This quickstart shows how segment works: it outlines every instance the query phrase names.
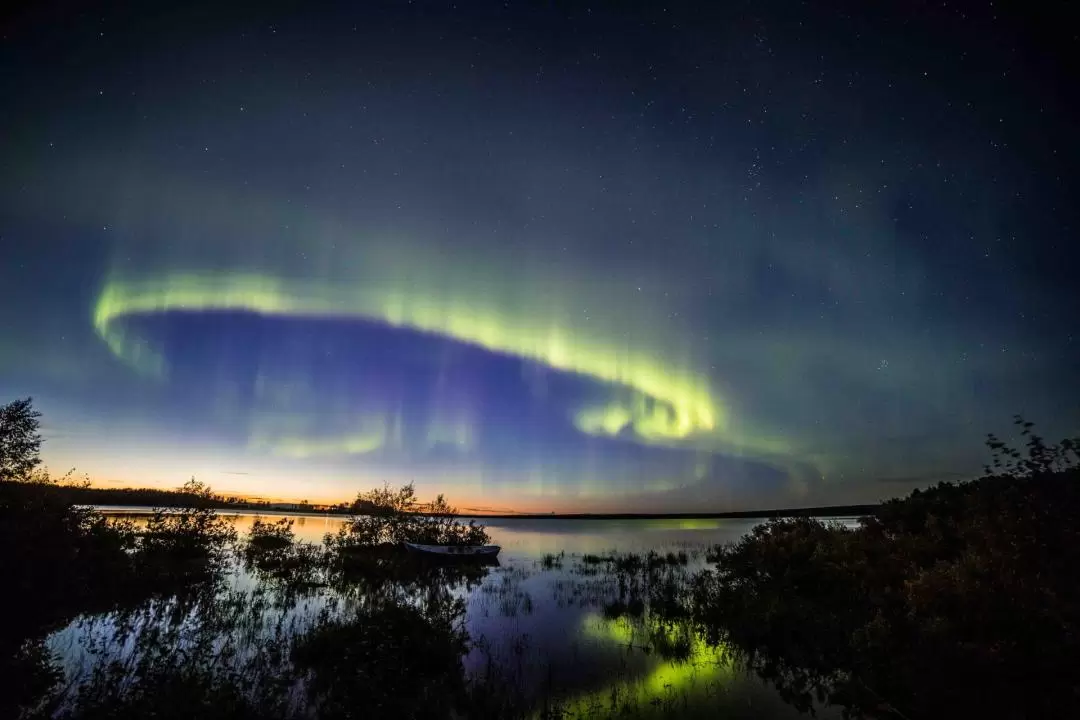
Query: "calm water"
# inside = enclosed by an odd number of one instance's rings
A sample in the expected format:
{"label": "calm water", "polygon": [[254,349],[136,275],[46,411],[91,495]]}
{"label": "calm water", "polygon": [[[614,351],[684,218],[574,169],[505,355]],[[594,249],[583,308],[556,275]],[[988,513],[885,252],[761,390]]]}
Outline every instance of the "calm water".
{"label": "calm water", "polygon": [[[495,665],[502,677],[512,677],[535,698],[555,698],[571,717],[705,717],[776,718],[801,717],[771,686],[741,666],[736,654],[723,647],[710,647],[686,629],[642,618],[612,617],[603,610],[621,592],[615,579],[581,558],[586,554],[661,552],[685,552],[688,563],[671,571],[689,573],[704,567],[707,547],[736,540],[760,521],[752,520],[505,520],[486,521],[493,543],[502,546],[498,566],[491,568],[478,584],[448,589],[466,602],[464,622],[475,647],[464,659],[468,672],[482,675]],[[87,673],[103,654],[123,655],[125,642],[111,640],[109,619],[84,618],[52,636],[48,645],[63,658],[69,676]],[[287,609],[261,608],[267,617],[260,626],[289,623],[297,629],[342,599],[317,594]],[[344,518],[321,515],[267,515],[263,518],[292,517],[297,539],[316,544],[342,526]],[[231,588],[240,594],[257,588],[258,580],[238,569]],[[249,530],[255,514],[239,513],[230,516],[241,536]],[[147,509],[100,508],[108,513],[138,515]],[[818,708],[820,717],[840,717],[834,708]],[[560,556],[556,561],[543,562],[544,555]],[[836,518],[853,525],[855,518]]]}
{"label": "calm water", "polygon": [[[493,520],[478,518],[487,528],[493,543],[501,546],[500,560],[536,560],[546,554],[599,553],[614,550],[624,552],[663,551],[688,547],[705,547],[736,540],[761,521],[752,519],[729,520],[715,519],[593,520],[505,519]],[[260,516],[265,519],[292,518],[295,522],[293,529],[297,539],[318,544],[325,534],[337,532],[346,522],[342,516],[290,513],[265,513]],[[108,515],[146,516],[151,512],[151,508],[115,507],[103,506],[98,508]],[[223,513],[233,519],[235,527],[242,535],[249,530],[256,513]],[[839,518],[845,522],[855,522],[854,518]]]}

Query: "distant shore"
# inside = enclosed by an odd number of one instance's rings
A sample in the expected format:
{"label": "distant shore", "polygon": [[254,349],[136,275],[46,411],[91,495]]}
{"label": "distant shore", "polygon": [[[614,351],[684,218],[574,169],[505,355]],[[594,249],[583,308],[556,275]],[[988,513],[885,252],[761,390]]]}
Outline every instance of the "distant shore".
{"label": "distant shore", "polygon": [[522,519],[591,520],[639,520],[662,519],[743,519],[766,518],[802,517],[859,516],[876,515],[880,506],[876,504],[829,506],[801,508],[716,512],[674,513],[545,513],[497,514],[468,514],[462,516],[481,518],[487,520]]}
{"label": "distant shore", "polygon": [[[876,514],[880,506],[876,504],[859,504],[800,508],[766,509],[715,512],[669,513],[458,513],[462,517],[490,520],[621,520],[736,519],[802,517],[863,516]],[[190,504],[190,499],[182,492],[153,489],[104,488],[68,486],[51,486],[50,491],[63,494],[71,503],[98,506],[137,507],[181,507]],[[297,513],[346,516],[354,514],[354,510],[345,504],[329,505],[294,503],[257,502],[221,497],[210,503],[214,508],[236,511],[278,513]]]}

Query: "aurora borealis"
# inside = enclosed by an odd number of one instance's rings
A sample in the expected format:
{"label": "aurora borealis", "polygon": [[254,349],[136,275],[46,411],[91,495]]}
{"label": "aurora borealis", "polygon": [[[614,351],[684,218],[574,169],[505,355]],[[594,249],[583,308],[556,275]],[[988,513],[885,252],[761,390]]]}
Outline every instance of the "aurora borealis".
{"label": "aurora borealis", "polygon": [[221,491],[288,499],[339,500],[378,483],[414,480],[422,497],[444,491],[462,507],[525,510],[693,511],[868,502],[978,472],[984,458],[981,438],[1022,412],[1050,437],[1077,432],[1075,315],[1077,118],[1060,55],[1069,39],[1040,36],[1003,10],[793,8],[790,4],[460,4],[405,2],[312,7],[274,2],[249,13],[193,3],[164,12],[142,7],[41,5],[14,16],[4,29],[3,207],[0,216],[0,393],[33,397],[46,417],[45,460],[55,472],[75,467],[103,485],[177,486],[193,473]]}

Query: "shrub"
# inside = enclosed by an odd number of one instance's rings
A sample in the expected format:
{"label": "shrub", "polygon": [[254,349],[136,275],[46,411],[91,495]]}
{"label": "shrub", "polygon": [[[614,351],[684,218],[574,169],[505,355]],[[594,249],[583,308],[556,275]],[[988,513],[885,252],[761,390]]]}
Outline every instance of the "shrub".
{"label": "shrub", "polygon": [[461,659],[468,649],[467,636],[460,626],[461,604],[449,607],[444,617],[424,613],[410,606],[389,602],[360,609],[356,617],[343,621],[333,621],[319,627],[300,639],[291,653],[291,659],[297,669],[307,677],[307,704],[322,717],[388,717],[437,718],[451,716],[451,709],[462,704],[466,688]]}
{"label": "shrub", "polygon": [[182,487],[183,493],[191,498],[191,506],[177,510],[159,508],[155,510],[140,538],[139,559],[145,571],[173,577],[191,577],[212,574],[223,568],[228,548],[236,541],[237,533],[229,520],[217,514],[210,504],[214,497],[209,487],[193,478]]}
{"label": "shrub", "polygon": [[255,517],[247,540],[249,552],[267,552],[285,549],[293,543],[295,538],[292,528],[294,521],[290,518],[282,518],[275,522],[264,521],[259,517]]}
{"label": "shrub", "polygon": [[749,650],[752,665],[807,689],[815,689],[858,710],[887,698],[909,715],[921,717],[992,715],[998,717],[1046,716],[1080,703],[1080,671],[1073,660],[1080,655],[1080,583],[1074,570],[1080,563],[1080,466],[1075,440],[1049,446],[1031,433],[1031,424],[1016,418],[1029,447],[1026,457],[990,435],[995,473],[960,485],[944,484],[886,504],[854,530],[805,518],[767,521],[736,544],[715,551],[716,568],[694,578],[692,613],[716,641],[729,639]]}
{"label": "shrub", "polygon": [[329,536],[327,542],[340,547],[352,545],[368,547],[383,545],[397,545],[407,542],[442,545],[483,545],[490,541],[485,528],[471,520],[466,524],[456,518],[456,509],[450,506],[442,495],[425,507],[417,502],[413,485],[409,484],[397,489],[386,487],[359,494],[353,508],[362,509],[363,514],[354,516],[337,536]]}

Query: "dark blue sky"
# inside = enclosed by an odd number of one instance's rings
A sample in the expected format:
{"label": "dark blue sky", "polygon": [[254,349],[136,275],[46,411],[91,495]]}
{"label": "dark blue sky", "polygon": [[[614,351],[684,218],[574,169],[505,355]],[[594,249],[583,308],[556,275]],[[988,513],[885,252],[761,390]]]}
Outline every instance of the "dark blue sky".
{"label": "dark blue sky", "polygon": [[74,465],[100,483],[176,485],[193,473],[221,490],[279,497],[337,499],[374,484],[414,479],[422,496],[443,490],[463,505],[522,509],[701,510],[871,501],[980,470],[983,438],[1022,412],[1052,438],[1078,431],[1076,310],[1076,79],[1064,65],[1078,43],[1058,3],[1025,17],[992,5],[727,3],[415,3],[269,4],[247,10],[189,3],[163,11],[140,4],[38,4],[4,19],[0,168],[0,393],[34,397],[47,417],[46,459],[55,471]]}

